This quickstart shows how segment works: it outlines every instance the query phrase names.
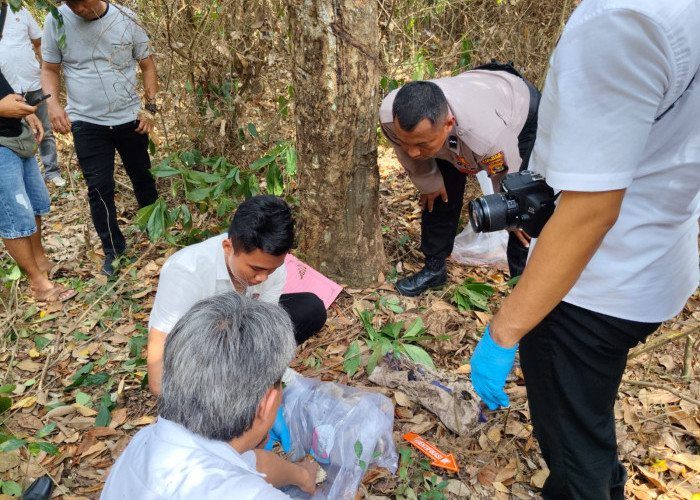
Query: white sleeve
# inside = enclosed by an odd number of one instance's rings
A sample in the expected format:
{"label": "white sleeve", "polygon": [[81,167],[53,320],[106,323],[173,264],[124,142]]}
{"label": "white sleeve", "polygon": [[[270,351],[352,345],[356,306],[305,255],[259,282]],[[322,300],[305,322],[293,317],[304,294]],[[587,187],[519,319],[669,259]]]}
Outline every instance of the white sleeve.
{"label": "white sleeve", "polygon": [[176,262],[167,261],[161,271],[156,296],[149,320],[149,328],[155,328],[167,334],[170,332],[180,318],[198,301],[205,298],[200,282],[197,276]]}
{"label": "white sleeve", "polygon": [[554,189],[581,191],[603,191],[628,188],[644,150],[659,106],[673,77],[672,58],[666,34],[652,19],[635,12],[618,8],[587,19],[564,32],[554,52],[539,110],[539,128],[533,155],[533,169],[546,175],[547,181]]}
{"label": "white sleeve", "polygon": [[36,21],[31,14],[27,9],[23,7],[22,11],[28,27],[28,33],[31,40],[34,40],[42,38],[42,31]]}

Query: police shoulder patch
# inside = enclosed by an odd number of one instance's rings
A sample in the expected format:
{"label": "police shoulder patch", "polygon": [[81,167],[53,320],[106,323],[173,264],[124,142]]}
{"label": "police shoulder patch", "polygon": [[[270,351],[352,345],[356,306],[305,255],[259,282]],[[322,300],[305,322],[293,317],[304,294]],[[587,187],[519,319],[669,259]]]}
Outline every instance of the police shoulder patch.
{"label": "police shoulder patch", "polygon": [[481,163],[493,174],[499,173],[505,170],[504,158],[503,151],[499,151],[499,152],[487,158],[481,160]]}

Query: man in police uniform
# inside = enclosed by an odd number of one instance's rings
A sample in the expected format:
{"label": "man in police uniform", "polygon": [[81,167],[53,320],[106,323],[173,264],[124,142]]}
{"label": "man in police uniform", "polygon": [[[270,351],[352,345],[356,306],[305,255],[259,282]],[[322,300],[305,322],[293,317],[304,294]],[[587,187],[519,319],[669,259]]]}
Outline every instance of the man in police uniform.
{"label": "man in police uniform", "polygon": [[[511,64],[491,63],[451,78],[411,82],[389,94],[381,104],[380,120],[383,133],[394,146],[397,157],[420,192],[422,215],[421,232],[421,249],[425,256],[425,267],[415,274],[397,282],[396,289],[404,296],[416,296],[429,288],[443,285],[447,283],[446,258],[451,254],[463,203],[466,175],[485,170],[491,178],[495,190],[500,191],[500,181],[505,174],[526,168],[535,138],[537,123],[538,90],[518,74]],[[512,277],[521,274],[527,257],[528,235],[520,230],[509,235],[508,260]]]}

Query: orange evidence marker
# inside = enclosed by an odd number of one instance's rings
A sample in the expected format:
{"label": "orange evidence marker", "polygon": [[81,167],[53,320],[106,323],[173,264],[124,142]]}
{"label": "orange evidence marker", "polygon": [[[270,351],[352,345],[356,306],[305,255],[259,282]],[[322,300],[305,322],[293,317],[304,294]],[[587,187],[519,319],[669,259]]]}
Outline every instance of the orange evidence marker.
{"label": "orange evidence marker", "polygon": [[454,457],[453,453],[445,454],[426,441],[420,436],[414,433],[408,433],[403,435],[403,437],[424,454],[434,461],[429,465],[442,468],[455,472],[459,470]]}

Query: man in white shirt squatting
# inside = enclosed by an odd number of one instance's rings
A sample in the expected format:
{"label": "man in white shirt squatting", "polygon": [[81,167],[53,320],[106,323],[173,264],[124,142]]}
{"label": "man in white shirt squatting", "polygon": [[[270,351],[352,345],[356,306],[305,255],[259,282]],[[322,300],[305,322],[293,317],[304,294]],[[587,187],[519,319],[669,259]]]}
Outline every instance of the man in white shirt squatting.
{"label": "man in white shirt squatting", "polygon": [[267,441],[282,399],[282,376],[295,353],[296,346],[291,320],[281,307],[234,293],[225,293],[200,301],[180,319],[168,336],[165,347],[158,421],[137,433],[111,469],[100,500],[215,499],[289,499],[287,495],[274,488],[286,485],[295,485],[313,495],[318,464],[314,461],[289,462],[271,452],[260,449]]}
{"label": "man in white shirt squatting", "polygon": [[299,345],[320,330],[326,321],[326,310],[322,300],[312,293],[296,293],[282,294],[287,276],[284,260],[294,243],[294,222],[288,205],[282,200],[271,195],[263,195],[248,198],[237,208],[227,234],[220,235],[178,251],[167,260],[161,271],[157,293],[149,321],[148,356],[149,387],[154,394],[159,395],[163,348],[167,336],[175,324],[197,301],[221,293],[237,292],[261,301],[281,305],[291,317],[296,340]]}

